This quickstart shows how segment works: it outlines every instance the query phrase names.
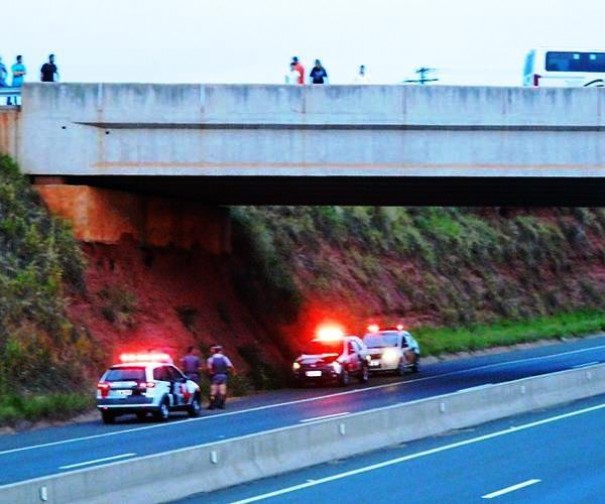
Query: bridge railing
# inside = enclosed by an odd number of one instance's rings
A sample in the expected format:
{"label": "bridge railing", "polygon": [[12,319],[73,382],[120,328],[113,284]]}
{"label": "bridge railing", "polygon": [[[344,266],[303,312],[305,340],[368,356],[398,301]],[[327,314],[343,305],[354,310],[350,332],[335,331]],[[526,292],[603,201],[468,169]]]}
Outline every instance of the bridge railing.
{"label": "bridge railing", "polygon": [[20,97],[21,95],[21,87],[0,87],[0,97]]}

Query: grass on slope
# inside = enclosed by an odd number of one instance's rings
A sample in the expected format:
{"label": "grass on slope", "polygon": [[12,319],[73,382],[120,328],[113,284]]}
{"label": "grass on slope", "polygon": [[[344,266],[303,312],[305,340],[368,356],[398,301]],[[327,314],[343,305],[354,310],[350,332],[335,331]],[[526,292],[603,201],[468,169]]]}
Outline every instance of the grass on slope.
{"label": "grass on slope", "polygon": [[[496,346],[507,346],[541,340],[594,334],[605,330],[605,312],[591,311],[576,312],[512,322],[505,321],[491,325],[479,325],[464,329],[458,328],[416,328],[414,334],[420,342],[423,356],[431,355],[435,356],[453,353],[481,350]],[[17,395],[4,396],[0,400],[0,425],[15,425],[20,421],[57,420],[66,419],[93,408],[94,404],[93,394],[74,394],[33,395],[29,396]],[[252,388],[250,383],[244,377],[234,377],[230,385],[230,394],[237,396],[246,395]],[[203,380],[202,387],[205,397],[209,396],[207,380]]]}
{"label": "grass on slope", "polygon": [[414,333],[421,345],[423,355],[439,355],[467,351],[476,351],[498,346],[510,346],[521,343],[535,342],[541,340],[587,335],[602,332],[605,328],[605,312],[597,311],[579,311],[516,321],[503,321],[490,325],[477,325],[465,328],[418,328]]}

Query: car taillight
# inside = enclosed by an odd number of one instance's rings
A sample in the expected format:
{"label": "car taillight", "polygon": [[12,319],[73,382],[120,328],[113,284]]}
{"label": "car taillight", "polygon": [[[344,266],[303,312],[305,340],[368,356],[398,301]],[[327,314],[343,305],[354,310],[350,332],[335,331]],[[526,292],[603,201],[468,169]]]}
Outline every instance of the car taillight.
{"label": "car taillight", "polygon": [[533,74],[533,86],[537,87],[538,85],[539,87],[539,82],[541,78],[542,77],[538,74]]}
{"label": "car taillight", "polygon": [[110,384],[105,382],[99,382],[97,386],[102,398],[106,398],[108,396],[110,388],[111,388]]}

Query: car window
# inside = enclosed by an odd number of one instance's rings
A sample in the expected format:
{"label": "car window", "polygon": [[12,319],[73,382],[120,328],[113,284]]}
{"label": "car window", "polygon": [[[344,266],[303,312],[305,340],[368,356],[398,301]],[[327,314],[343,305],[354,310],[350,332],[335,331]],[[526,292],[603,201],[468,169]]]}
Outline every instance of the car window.
{"label": "car window", "polygon": [[368,348],[382,348],[398,346],[398,336],[397,332],[393,331],[392,332],[370,333],[366,334],[363,338],[364,343],[366,344]]}
{"label": "car window", "polygon": [[134,367],[127,367],[113,368],[108,371],[105,377],[105,381],[109,382],[128,381],[135,381],[140,382],[145,381],[145,368],[140,366]]}
{"label": "car window", "polygon": [[343,342],[340,340],[332,341],[334,340],[313,340],[304,348],[303,353],[307,355],[314,355],[331,354],[340,355],[343,350]]}
{"label": "car window", "polygon": [[154,368],[153,374],[154,380],[165,381],[171,381],[170,374],[166,366],[162,366],[155,369]]}
{"label": "car window", "polygon": [[184,377],[184,376],[177,368],[173,366],[169,366],[168,369],[171,381],[182,381]]}

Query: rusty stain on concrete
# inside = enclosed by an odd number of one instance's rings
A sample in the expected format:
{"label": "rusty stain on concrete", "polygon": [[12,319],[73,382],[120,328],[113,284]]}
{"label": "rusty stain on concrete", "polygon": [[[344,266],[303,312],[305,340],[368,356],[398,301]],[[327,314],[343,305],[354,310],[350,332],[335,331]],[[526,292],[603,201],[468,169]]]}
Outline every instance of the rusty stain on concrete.
{"label": "rusty stain on concrete", "polygon": [[230,232],[228,214],[226,209],[206,207],[192,202],[145,196],[119,191],[83,186],[56,184],[34,185],[50,212],[67,220],[72,225],[76,238],[81,241],[115,244],[125,235],[129,235],[142,244],[150,246],[165,247],[170,246],[186,249],[199,246],[213,254],[230,253]]}
{"label": "rusty stain on concrete", "polygon": [[17,109],[0,109],[0,154],[7,154],[14,158],[16,157],[18,147],[19,133],[18,122],[19,124],[19,114]]}

